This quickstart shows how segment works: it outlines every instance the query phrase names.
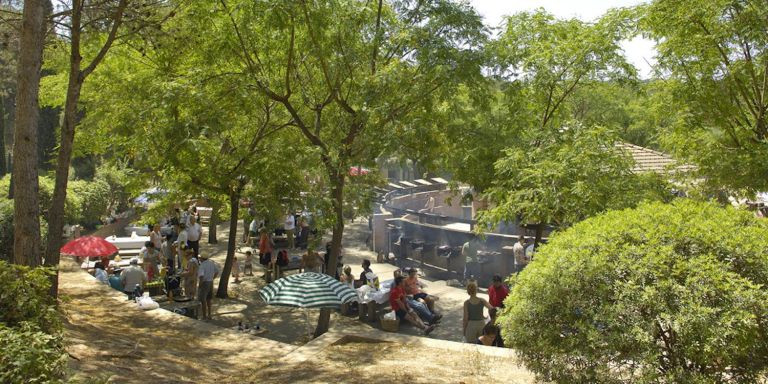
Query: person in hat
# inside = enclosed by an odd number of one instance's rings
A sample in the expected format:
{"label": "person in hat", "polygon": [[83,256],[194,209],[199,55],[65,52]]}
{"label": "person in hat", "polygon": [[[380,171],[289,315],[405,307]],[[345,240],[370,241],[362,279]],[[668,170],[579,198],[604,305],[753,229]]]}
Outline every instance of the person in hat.
{"label": "person in hat", "polygon": [[497,274],[493,276],[492,285],[488,289],[489,302],[493,307],[498,308],[504,308],[504,300],[509,293],[509,289],[503,284],[501,275]]}
{"label": "person in hat", "polygon": [[130,260],[130,266],[122,271],[120,275],[120,279],[122,283],[124,293],[128,295],[129,300],[135,299],[134,294],[137,285],[141,290],[147,281],[147,276],[143,270],[138,266],[138,258],[135,257]]}
{"label": "person in hat", "polygon": [[211,314],[213,292],[213,280],[220,275],[220,270],[217,264],[211,260],[206,255],[200,254],[199,259],[200,257],[201,262],[198,269],[198,275],[199,279],[198,288],[198,293],[197,298],[201,303],[202,317],[204,320],[208,320],[212,319]]}

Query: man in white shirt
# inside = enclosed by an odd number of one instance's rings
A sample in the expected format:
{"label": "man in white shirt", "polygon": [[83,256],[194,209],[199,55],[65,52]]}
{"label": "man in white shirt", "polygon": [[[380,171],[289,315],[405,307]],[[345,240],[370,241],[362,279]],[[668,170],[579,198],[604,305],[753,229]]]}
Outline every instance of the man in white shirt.
{"label": "man in white shirt", "polygon": [[182,268],[185,268],[182,264],[183,260],[183,256],[185,252],[188,247],[188,235],[186,231],[186,226],[183,222],[179,224],[179,231],[176,243],[177,251],[178,265],[182,265]]}
{"label": "man in white shirt", "polygon": [[192,215],[189,220],[190,224],[186,227],[187,239],[187,243],[190,249],[194,249],[195,257],[199,257],[199,241],[202,235],[202,228],[200,224],[196,222],[196,218]]}
{"label": "man in white shirt", "polygon": [[520,235],[517,242],[513,245],[513,251],[515,263],[515,272],[518,273],[526,266],[529,260],[526,255],[525,244],[525,237],[522,235]]}
{"label": "man in white shirt", "polygon": [[287,238],[288,246],[289,250],[295,248],[294,238],[295,226],[295,219],[294,214],[288,213],[285,218],[284,223],[284,227]]}
{"label": "man in white shirt", "polygon": [[141,289],[146,281],[147,283],[147,277],[143,270],[138,265],[138,259],[133,257],[130,261],[130,266],[121,272],[120,277],[124,292],[127,294],[130,300],[134,299],[134,291],[137,284]]}
{"label": "man in white shirt", "polygon": [[198,268],[198,275],[199,279],[198,288],[198,299],[201,303],[202,317],[203,320],[211,320],[211,311],[213,291],[213,280],[219,275],[220,271],[218,265],[211,260],[206,256],[201,255],[200,258],[201,262]]}

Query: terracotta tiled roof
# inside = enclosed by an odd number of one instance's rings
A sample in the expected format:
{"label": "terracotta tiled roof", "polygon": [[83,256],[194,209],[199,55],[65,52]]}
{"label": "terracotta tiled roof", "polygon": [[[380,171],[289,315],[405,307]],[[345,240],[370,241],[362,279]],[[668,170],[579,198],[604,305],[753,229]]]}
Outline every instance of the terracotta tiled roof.
{"label": "terracotta tiled roof", "polygon": [[632,171],[637,173],[648,172],[664,173],[675,172],[684,172],[692,170],[693,166],[680,163],[670,156],[661,152],[656,151],[628,143],[618,143],[616,146],[626,151],[633,157],[635,164]]}

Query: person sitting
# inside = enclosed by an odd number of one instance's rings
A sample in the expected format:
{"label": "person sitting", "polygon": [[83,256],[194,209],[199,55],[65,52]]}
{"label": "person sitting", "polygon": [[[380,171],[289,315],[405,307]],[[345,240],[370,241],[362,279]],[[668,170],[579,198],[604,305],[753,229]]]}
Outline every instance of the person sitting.
{"label": "person sitting", "polygon": [[107,273],[104,268],[102,262],[96,262],[95,264],[94,277],[100,282],[105,284],[109,284],[109,279]]}
{"label": "person sitting", "polygon": [[496,326],[496,331],[497,331],[495,339],[491,345],[498,347],[504,347],[504,344],[500,329],[497,323],[497,315],[498,311],[497,308],[489,309],[489,315],[490,319],[488,323]]}
{"label": "person sitting", "polygon": [[408,275],[405,279],[405,286],[406,294],[413,296],[415,300],[423,301],[427,306],[431,312],[435,312],[434,305],[438,298],[428,294],[421,289],[426,285],[419,281],[417,271],[414,267],[407,269]]}
{"label": "person sitting", "polygon": [[368,284],[367,274],[369,273],[373,273],[372,269],[370,267],[371,263],[370,260],[363,260],[362,265],[363,271],[361,272],[359,280],[361,281],[362,285],[364,285]]}
{"label": "person sitting", "polygon": [[477,338],[476,343],[477,344],[488,346],[494,346],[494,343],[498,335],[498,328],[492,323],[488,323],[483,327],[482,331],[482,335]]}
{"label": "person sitting", "polygon": [[132,258],[130,261],[130,266],[122,271],[120,277],[124,292],[128,295],[129,300],[133,300],[135,297],[136,287],[140,292],[143,288],[143,285],[148,281],[145,273],[138,265],[138,258]]}
{"label": "person sitting", "polygon": [[[420,319],[421,319],[428,324],[437,324],[443,316],[438,314],[437,314],[428,307],[424,302],[417,299],[414,296],[407,293],[407,287],[404,282],[407,281],[406,277],[403,284],[406,289],[406,300],[411,308],[416,312]],[[402,273],[399,269],[394,271],[394,278],[402,276]]]}
{"label": "person sitting", "polygon": [[435,329],[435,325],[427,325],[420,319],[412,308],[408,304],[405,298],[404,281],[403,276],[399,276],[395,279],[394,286],[390,291],[390,297],[389,299],[392,310],[395,312],[396,316],[399,320],[405,319],[423,331],[426,336]]}
{"label": "person sitting", "polygon": [[340,282],[341,282],[346,285],[347,285],[351,288],[355,289],[354,285],[355,281],[354,277],[351,272],[351,266],[347,265],[343,267],[343,269],[342,273],[340,277]]}
{"label": "person sitting", "polygon": [[488,289],[489,302],[493,307],[498,308],[504,308],[504,299],[509,295],[509,290],[502,282],[502,277],[497,274],[493,276],[492,285]]}

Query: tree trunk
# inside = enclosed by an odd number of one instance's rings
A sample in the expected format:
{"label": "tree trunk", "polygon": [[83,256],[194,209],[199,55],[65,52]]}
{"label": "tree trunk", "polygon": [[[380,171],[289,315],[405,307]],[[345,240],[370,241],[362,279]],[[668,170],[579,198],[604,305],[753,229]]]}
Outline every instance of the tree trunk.
{"label": "tree trunk", "polygon": [[217,201],[212,204],[212,209],[211,216],[209,221],[209,225],[208,232],[209,233],[208,240],[208,244],[218,244],[217,237],[217,233],[218,217],[220,205]]}
{"label": "tree trunk", "polygon": [[24,4],[18,63],[17,82],[16,117],[14,135],[14,165],[13,170],[14,186],[14,263],[33,266],[40,265],[40,231],[38,194],[37,141],[37,129],[39,117],[39,109],[38,98],[43,47],[45,34],[44,14],[46,0],[26,0]]}
{"label": "tree trunk", "polygon": [[220,279],[216,297],[221,298],[228,298],[228,293],[227,292],[229,279],[235,254],[235,250],[237,242],[238,214],[240,194],[239,189],[230,191],[230,211],[231,209],[229,232],[227,250],[227,255]]}
{"label": "tree trunk", "polygon": [[[73,33],[72,40],[72,51],[70,57],[69,81],[64,109],[64,117],[60,132],[61,139],[58,152],[55,182],[51,205],[48,215],[48,234],[46,245],[44,262],[46,266],[55,267],[59,266],[60,256],[59,250],[61,246],[63,229],[65,217],[65,206],[70,165],[75,133],[75,126],[77,122],[77,107],[83,79],[80,68],[82,59],[75,46],[79,44],[79,33]],[[57,298],[58,284],[58,270],[55,275],[51,276],[51,295]]]}
{"label": "tree trunk", "polygon": [[[344,226],[343,208],[344,198],[345,176],[342,172],[331,177],[332,183],[332,203],[335,216],[335,221],[333,229],[331,247],[331,255],[326,273],[334,277],[342,245],[342,241]],[[313,337],[318,337],[328,331],[330,323],[330,318],[331,310],[327,308],[323,308],[320,312],[316,329]]]}
{"label": "tree trunk", "polygon": [[5,100],[1,95],[0,98],[0,179],[8,172],[7,168],[6,159],[6,151],[4,137],[5,139],[5,110],[4,106]]}

